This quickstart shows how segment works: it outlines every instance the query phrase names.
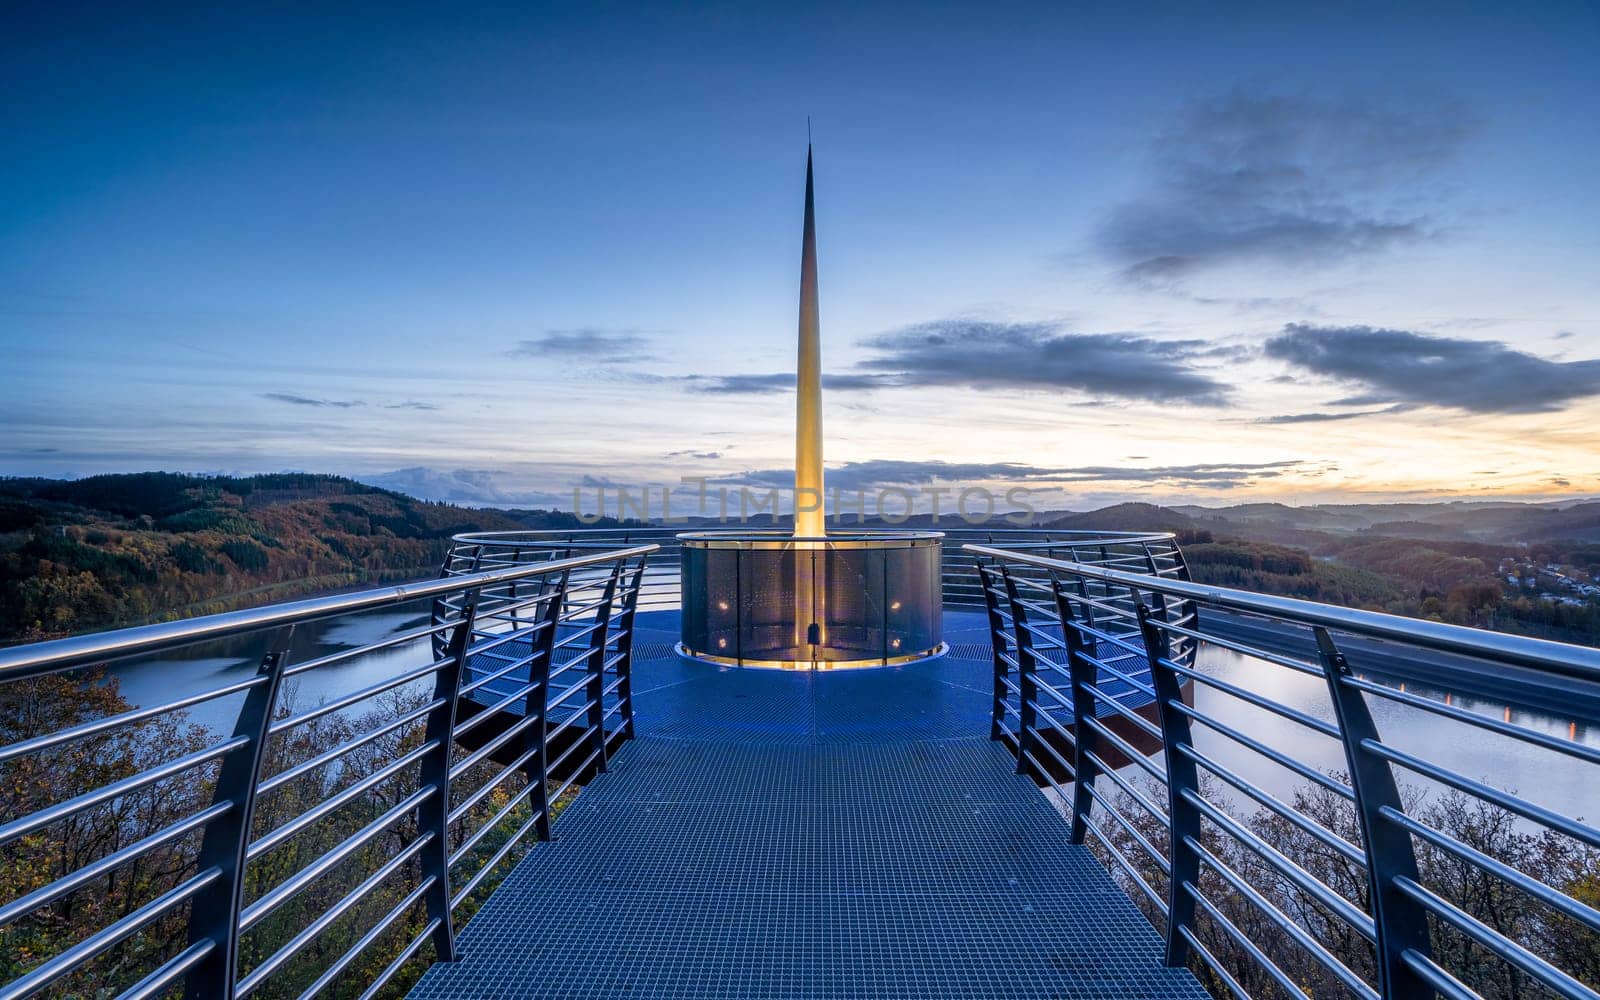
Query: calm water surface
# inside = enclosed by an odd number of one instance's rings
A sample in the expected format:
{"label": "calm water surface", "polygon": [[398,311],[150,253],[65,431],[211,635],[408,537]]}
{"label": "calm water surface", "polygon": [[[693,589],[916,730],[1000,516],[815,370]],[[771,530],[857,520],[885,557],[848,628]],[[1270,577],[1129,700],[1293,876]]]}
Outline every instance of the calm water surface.
{"label": "calm water surface", "polygon": [[[1593,768],[1556,753],[1370,694],[1367,700],[1384,743],[1568,815],[1592,819],[1600,815],[1600,789],[1595,786]],[[1195,684],[1195,708],[1320,771],[1348,770],[1341,744],[1303,726],[1199,683]],[[1205,673],[1330,723],[1334,721],[1325,680],[1218,647],[1202,646],[1196,666]],[[1407,684],[1406,692],[1554,736],[1600,748],[1600,732],[1575,720],[1541,712],[1517,710],[1508,713],[1505,704]],[[1285,800],[1307,781],[1264,757],[1199,724],[1194,725],[1195,746],[1246,779]],[[1429,792],[1437,786],[1397,768],[1400,781]]]}
{"label": "calm water surface", "polygon": [[[158,657],[124,663],[115,668],[123,696],[134,705],[152,705],[211,689],[253,675],[273,638],[267,632],[262,634],[195,647],[182,658]],[[425,637],[318,668],[286,682],[279,698],[305,708],[356,690],[430,661],[429,641]],[[289,641],[289,664],[358,648],[428,624],[431,611],[427,601],[416,604],[297,626]],[[189,710],[191,720],[224,732],[231,731],[242,695],[207,702]]]}

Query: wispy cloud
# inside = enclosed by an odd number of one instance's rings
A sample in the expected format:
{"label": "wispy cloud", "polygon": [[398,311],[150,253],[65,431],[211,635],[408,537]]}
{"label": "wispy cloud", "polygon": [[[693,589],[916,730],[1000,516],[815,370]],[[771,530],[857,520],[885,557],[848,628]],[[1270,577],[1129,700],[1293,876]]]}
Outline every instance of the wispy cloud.
{"label": "wispy cloud", "polygon": [[549,330],[535,338],[522,340],[508,352],[509,356],[524,358],[558,358],[582,360],[604,364],[623,364],[655,359],[648,351],[650,340],[637,330],[617,330],[592,327]]}
{"label": "wispy cloud", "polygon": [[[920,462],[889,459],[877,459],[844,463],[826,470],[827,486],[847,490],[892,486],[923,486],[937,483],[1102,484],[1157,484],[1166,486],[1229,489],[1297,472],[1312,473],[1320,467],[1305,460],[1286,460],[1262,463],[1206,463],[1170,466],[1107,466],[1051,467],[1009,462],[965,463],[937,461]],[[748,470],[725,478],[724,482],[763,487],[792,487],[793,469]]]}
{"label": "wispy cloud", "polygon": [[1099,249],[1123,267],[1123,275],[1138,283],[1164,288],[1206,267],[1244,260],[1306,266],[1334,262],[1429,238],[1440,229],[1435,219],[1416,208],[1415,198],[1439,168],[1457,158],[1477,123],[1461,105],[1439,102],[1401,106],[1354,100],[1337,101],[1239,91],[1188,105],[1153,143],[1151,176],[1145,193],[1113,209],[1095,236]]}
{"label": "wispy cloud", "polygon": [[1276,415],[1257,418],[1251,422],[1261,424],[1296,424],[1343,421],[1362,417],[1398,413],[1413,408],[1407,404],[1396,405],[1374,409],[1343,412],[1310,412]]}
{"label": "wispy cloud", "polygon": [[912,325],[868,339],[862,343],[878,355],[861,363],[862,368],[879,372],[896,384],[1057,391],[1070,390],[1097,397],[1216,406],[1225,404],[1230,388],[1196,364],[1219,355],[1219,348],[1200,340],[1165,341],[1123,333],[1075,333],[1054,322],[1000,323],[961,318]]}
{"label": "wispy cloud", "polygon": [[435,411],[441,408],[436,404],[421,401],[407,400],[397,403],[383,404],[383,408],[388,409],[406,410],[427,411]]}
{"label": "wispy cloud", "polygon": [[1363,326],[1325,327],[1291,324],[1264,345],[1267,356],[1359,389],[1356,394],[1337,401],[1340,405],[1402,404],[1442,406],[1478,413],[1530,413],[1554,411],[1576,399],[1600,395],[1600,360],[1554,361],[1511,348],[1503,342],[1432,336],[1411,331]]}
{"label": "wispy cloud", "polygon": [[692,458],[704,460],[715,460],[723,457],[724,452],[718,451],[675,450],[665,453],[665,458]]}
{"label": "wispy cloud", "polygon": [[[850,490],[886,486],[911,486],[945,482],[975,483],[1037,480],[1054,474],[1060,470],[1012,462],[966,463],[939,461],[913,461],[890,459],[873,459],[844,463],[827,469],[826,481],[829,486]],[[755,486],[793,486],[794,469],[746,470],[730,477],[726,481]]]}
{"label": "wispy cloud", "polygon": [[[711,376],[694,375],[684,377],[683,382],[693,391],[711,394],[746,395],[759,395],[791,392],[795,390],[796,376],[791,371],[778,373],[738,374]],[[836,373],[823,375],[823,387],[828,390],[843,391],[874,389],[895,384],[895,380],[884,376],[866,374]]]}
{"label": "wispy cloud", "polygon": [[279,392],[262,393],[261,398],[288,404],[301,406],[345,409],[366,406],[365,402],[361,400],[340,400],[316,398],[293,393]]}
{"label": "wispy cloud", "polygon": [[1261,463],[1201,463],[1185,465],[1151,467],[1101,466],[1080,467],[1062,470],[1057,480],[1078,483],[1134,483],[1157,484],[1173,487],[1206,487],[1214,489],[1230,489],[1267,479],[1276,479],[1288,473],[1315,473],[1319,467],[1305,460],[1295,459]]}

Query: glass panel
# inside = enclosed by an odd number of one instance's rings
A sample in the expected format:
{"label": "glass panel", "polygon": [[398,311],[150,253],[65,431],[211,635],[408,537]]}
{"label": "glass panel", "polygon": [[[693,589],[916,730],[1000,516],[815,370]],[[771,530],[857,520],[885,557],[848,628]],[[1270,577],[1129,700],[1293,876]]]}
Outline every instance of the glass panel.
{"label": "glass panel", "polygon": [[884,549],[870,548],[830,548],[826,552],[826,589],[819,594],[825,623],[825,646],[819,658],[825,660],[857,660],[884,656]]}
{"label": "glass panel", "polygon": [[[796,631],[796,552],[791,544],[780,548],[739,550],[740,595],[739,593],[741,654],[745,659],[792,660],[800,658]],[[804,640],[803,626],[798,638]]]}
{"label": "glass panel", "polygon": [[690,651],[746,662],[871,661],[926,654],[940,642],[942,545],[908,545],[901,541],[864,546],[783,542],[756,548],[682,548],[683,642]]}

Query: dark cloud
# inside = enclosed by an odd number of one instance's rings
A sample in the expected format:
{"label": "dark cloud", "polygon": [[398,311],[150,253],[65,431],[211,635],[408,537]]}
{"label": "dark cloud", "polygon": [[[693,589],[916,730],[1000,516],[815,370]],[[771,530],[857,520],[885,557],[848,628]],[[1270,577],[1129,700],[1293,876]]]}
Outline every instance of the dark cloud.
{"label": "dark cloud", "polygon": [[[1229,489],[1259,480],[1277,478],[1289,472],[1311,471],[1313,467],[1302,459],[1262,463],[1213,463],[1156,467],[1113,466],[1045,467],[1009,462],[982,463],[924,462],[879,459],[845,463],[826,471],[826,484],[831,488],[851,490],[888,486],[922,486],[937,483],[965,484],[999,482],[1027,484],[1138,483],[1183,487]],[[792,469],[749,470],[726,478],[725,483],[762,487],[791,487],[794,475]]]}
{"label": "dark cloud", "polygon": [[1431,336],[1410,331],[1367,327],[1318,327],[1292,323],[1265,344],[1265,354],[1316,374],[1358,387],[1359,393],[1337,401],[1343,405],[1402,404],[1442,406],[1478,413],[1527,413],[1552,411],[1577,398],[1600,395],[1600,360],[1557,362],[1513,349],[1502,342]]}
{"label": "dark cloud", "polygon": [[302,406],[336,408],[347,409],[366,405],[364,401],[358,400],[335,400],[316,398],[290,393],[273,392],[261,394],[262,398],[283,403]]}
{"label": "dark cloud", "polygon": [[383,408],[388,409],[396,409],[426,411],[435,411],[440,408],[438,405],[425,402],[408,400],[398,403],[384,404]]}
{"label": "dark cloud", "polygon": [[[1237,360],[1249,353],[1247,349],[1192,340],[1163,341],[1127,334],[1087,334],[1067,332],[1057,322],[1001,323],[972,320],[946,320],[911,325],[860,342],[876,355],[859,363],[855,372],[824,374],[823,387],[833,391],[859,391],[895,387],[936,386],[1078,392],[1098,398],[1115,398],[1214,406],[1225,404],[1231,387],[1208,374],[1198,363],[1210,360]],[[692,390],[706,394],[759,395],[793,392],[796,377],[790,372],[680,376],[676,379]],[[659,382],[665,377],[640,374],[641,379]]]}
{"label": "dark cloud", "polygon": [[1356,101],[1326,101],[1306,97],[1268,96],[1239,91],[1188,106],[1153,143],[1153,172],[1146,193],[1115,208],[1097,232],[1098,247],[1124,268],[1125,277],[1146,285],[1167,287],[1197,270],[1223,263],[1266,260],[1289,265],[1320,264],[1377,252],[1433,236],[1438,224],[1409,201],[1437,169],[1455,159],[1476,125],[1459,104],[1399,107]]}
{"label": "dark cloud", "polygon": [[636,330],[614,330],[587,327],[581,328],[547,331],[539,337],[520,341],[508,354],[513,357],[578,359],[605,364],[628,363],[654,359],[648,352],[649,340]]}
{"label": "dark cloud", "polygon": [[1196,360],[1217,356],[1219,349],[1199,340],[1161,341],[1122,333],[1070,333],[1055,323],[999,323],[970,320],[946,320],[913,325],[866,340],[862,345],[879,353],[860,366],[882,374],[897,384],[1041,390],[1046,391],[1074,390],[1093,396],[1214,406],[1224,404],[1230,387],[1193,365]]}

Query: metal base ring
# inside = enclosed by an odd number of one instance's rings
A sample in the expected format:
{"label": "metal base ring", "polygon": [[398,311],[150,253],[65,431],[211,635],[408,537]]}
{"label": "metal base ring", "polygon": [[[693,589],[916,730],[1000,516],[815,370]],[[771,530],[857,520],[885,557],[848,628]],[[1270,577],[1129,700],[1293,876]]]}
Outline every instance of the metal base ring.
{"label": "metal base ring", "polygon": [[929,650],[896,656],[846,660],[771,660],[731,657],[705,653],[689,649],[680,642],[675,645],[675,652],[681,657],[699,662],[717,665],[765,669],[802,670],[820,670],[863,669],[900,666],[932,659],[945,655],[949,649],[948,644],[944,642]]}

